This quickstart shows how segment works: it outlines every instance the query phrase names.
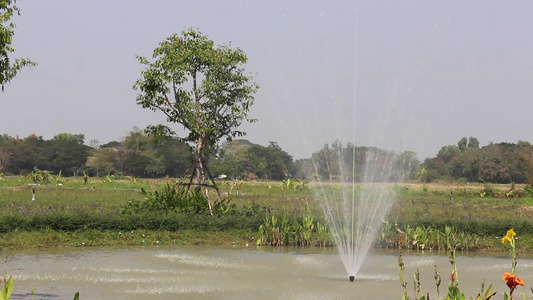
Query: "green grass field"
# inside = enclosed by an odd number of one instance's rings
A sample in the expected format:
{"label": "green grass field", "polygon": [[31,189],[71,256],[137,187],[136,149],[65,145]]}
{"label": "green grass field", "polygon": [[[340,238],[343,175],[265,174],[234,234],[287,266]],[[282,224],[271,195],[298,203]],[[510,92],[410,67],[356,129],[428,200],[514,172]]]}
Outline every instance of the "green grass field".
{"label": "green grass field", "polygon": [[[125,215],[121,212],[128,201],[144,201],[140,188],[150,191],[160,190],[168,183],[176,183],[174,179],[145,180],[136,178],[123,180],[91,178],[87,184],[80,178],[57,178],[48,183],[35,184],[19,177],[5,177],[0,180],[0,249],[11,248],[63,247],[84,246],[162,244],[207,244],[254,243],[258,236],[259,226],[272,216],[277,216],[293,227],[307,215],[311,215],[316,225],[325,223],[316,189],[352,189],[352,185],[333,183],[321,185],[317,183],[273,182],[217,182],[223,195],[230,198],[232,210],[224,215],[194,214],[180,212]],[[514,228],[524,241],[533,240],[533,199],[525,186],[468,184],[382,184],[384,188],[395,189],[397,199],[387,219],[382,221],[383,227],[376,243],[378,247],[397,247],[396,234],[398,228],[410,234],[402,246],[415,249],[439,249],[445,247],[446,234],[452,234],[462,249],[474,250],[491,249],[502,250],[499,240],[509,228]],[[313,231],[311,241],[294,244],[324,245],[328,243],[318,237],[321,233]],[[454,228],[451,232],[446,232],[446,227]],[[35,190],[35,202],[32,194]]]}

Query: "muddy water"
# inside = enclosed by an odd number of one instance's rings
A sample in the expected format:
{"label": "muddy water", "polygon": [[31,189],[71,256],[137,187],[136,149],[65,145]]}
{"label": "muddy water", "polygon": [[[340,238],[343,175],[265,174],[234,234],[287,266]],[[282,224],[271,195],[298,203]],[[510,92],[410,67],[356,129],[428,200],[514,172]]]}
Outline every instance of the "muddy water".
{"label": "muddy water", "polygon": [[[397,257],[394,253],[371,253],[360,271],[361,277],[351,284],[348,279],[336,249],[283,249],[229,248],[194,246],[190,247],[154,247],[119,249],[113,248],[56,250],[8,253],[9,257],[4,269],[15,279],[15,294],[13,299],[32,299],[30,290],[34,289],[34,299],[72,299],[75,292],[79,290],[81,299],[304,299],[401,299],[402,291],[398,278]],[[485,277],[487,284],[493,283],[501,298],[506,287],[501,279],[502,273],[510,270],[511,260],[507,257],[458,256],[460,286],[468,297],[475,297],[481,285],[481,279]],[[411,296],[413,291],[412,274],[416,269],[420,269],[422,280],[422,290],[429,292],[436,298],[433,265],[437,264],[444,280],[441,289],[443,294],[448,283],[450,265],[445,255],[427,254],[405,254],[404,258],[406,265],[406,276]],[[519,292],[529,290],[528,286],[533,285],[533,260],[519,257],[517,273],[526,283],[526,288],[520,287]]]}

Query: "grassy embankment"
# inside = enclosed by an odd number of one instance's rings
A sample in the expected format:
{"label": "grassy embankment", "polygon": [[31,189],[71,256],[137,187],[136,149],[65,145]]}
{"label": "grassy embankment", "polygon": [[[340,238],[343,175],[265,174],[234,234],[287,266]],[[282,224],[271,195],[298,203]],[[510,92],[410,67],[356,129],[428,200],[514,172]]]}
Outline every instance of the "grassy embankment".
{"label": "grassy embankment", "polygon": [[[231,203],[235,206],[228,213],[212,217],[206,214],[174,213],[159,213],[121,214],[121,210],[129,200],[143,200],[140,189],[154,190],[163,188],[167,180],[118,181],[93,179],[86,185],[79,179],[63,179],[34,187],[27,181],[21,181],[14,177],[0,179],[0,249],[18,249],[25,248],[173,244],[256,244],[259,226],[272,216],[278,216],[279,220],[286,218],[287,224],[304,224],[301,220],[307,216],[313,216],[314,230],[309,241],[296,241],[295,244],[331,244],[327,237],[321,236],[316,230],[318,224],[325,224],[319,204],[312,188],[281,187],[280,183],[244,182],[240,187],[220,184],[223,192],[232,194]],[[514,227],[522,240],[520,244],[527,248],[533,240],[533,198],[524,193],[524,186],[516,186],[514,192],[510,193],[511,185],[455,185],[435,184],[425,185],[404,184],[392,186],[397,192],[397,201],[377,240],[377,247],[396,247],[396,228],[407,233],[402,246],[417,249],[443,249],[450,239],[462,249],[490,249],[501,250],[501,238],[509,228]],[[36,200],[32,202],[32,188],[36,190]],[[343,188],[336,184],[331,184],[330,188]],[[454,200],[450,202],[450,191],[453,191]]]}

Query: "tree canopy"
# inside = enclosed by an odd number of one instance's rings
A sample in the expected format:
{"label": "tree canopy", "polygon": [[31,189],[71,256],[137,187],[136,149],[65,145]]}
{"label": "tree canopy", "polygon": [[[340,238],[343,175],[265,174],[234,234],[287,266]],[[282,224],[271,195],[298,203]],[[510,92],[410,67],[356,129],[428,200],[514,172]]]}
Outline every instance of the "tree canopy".
{"label": "tree canopy", "polygon": [[17,0],[0,0],[0,85],[3,92],[4,88],[4,85],[10,81],[15,77],[22,67],[27,66],[33,66],[37,64],[28,58],[16,59],[12,62],[9,55],[15,51],[15,48],[12,44],[12,40],[14,33],[15,24],[10,21],[14,14],[20,15],[20,11],[15,4]]}
{"label": "tree canopy", "polygon": [[293,161],[293,157],[281,149],[281,147],[275,142],[271,142],[266,147],[249,142],[251,141],[241,139],[229,142],[225,142],[218,150],[216,159],[210,160],[210,168],[214,173],[219,175],[223,174],[233,178],[250,178],[249,175],[252,174],[254,179],[278,180],[282,180],[296,176],[296,166]]}
{"label": "tree canopy", "polygon": [[443,146],[439,151],[436,157],[426,159],[423,164],[423,169],[427,172],[424,176],[423,180],[428,181],[440,179],[460,179],[472,182],[513,183],[533,183],[533,147],[527,142],[520,141],[516,144],[506,143],[490,144],[480,148],[478,140],[472,136],[468,140],[464,137],[455,145]]}
{"label": "tree canopy", "polygon": [[297,163],[304,169],[300,171],[311,179],[332,181],[379,182],[386,182],[403,180],[407,180],[413,177],[413,173],[418,167],[419,163],[415,153],[410,151],[406,151],[399,155],[390,151],[383,150],[375,147],[358,147],[350,142],[344,147],[341,142],[337,140],[330,145],[326,144],[318,151],[313,153],[309,160],[301,160]]}
{"label": "tree canopy", "polygon": [[[162,42],[153,52],[153,63],[143,56],[138,56],[139,62],[147,67],[141,74],[141,78],[134,84],[134,89],[140,91],[137,97],[137,103],[144,108],[163,112],[167,117],[168,122],[181,124],[188,132],[187,137],[181,137],[183,141],[213,145],[225,136],[230,138],[246,134],[236,129],[243,120],[254,122],[248,116],[249,107],[253,104],[254,99],[252,95],[256,92],[258,85],[252,81],[252,77],[245,75],[242,65],[248,61],[245,53],[239,49],[232,49],[227,45],[215,47],[213,42],[199,32],[191,29],[180,34],[174,34]],[[152,126],[152,133],[175,133],[171,128],[160,126]]]}

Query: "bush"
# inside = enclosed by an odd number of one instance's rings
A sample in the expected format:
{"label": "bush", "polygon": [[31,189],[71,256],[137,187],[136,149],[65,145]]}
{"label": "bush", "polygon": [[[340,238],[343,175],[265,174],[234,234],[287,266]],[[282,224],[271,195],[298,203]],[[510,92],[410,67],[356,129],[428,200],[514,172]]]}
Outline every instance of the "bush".
{"label": "bush", "polygon": [[183,186],[178,186],[177,188],[173,185],[167,183],[163,190],[151,192],[147,191],[143,188],[141,188],[141,194],[145,197],[145,201],[131,200],[127,202],[122,212],[128,214],[143,212],[185,212],[202,213],[208,211],[208,202],[205,195],[195,189],[188,190]]}

